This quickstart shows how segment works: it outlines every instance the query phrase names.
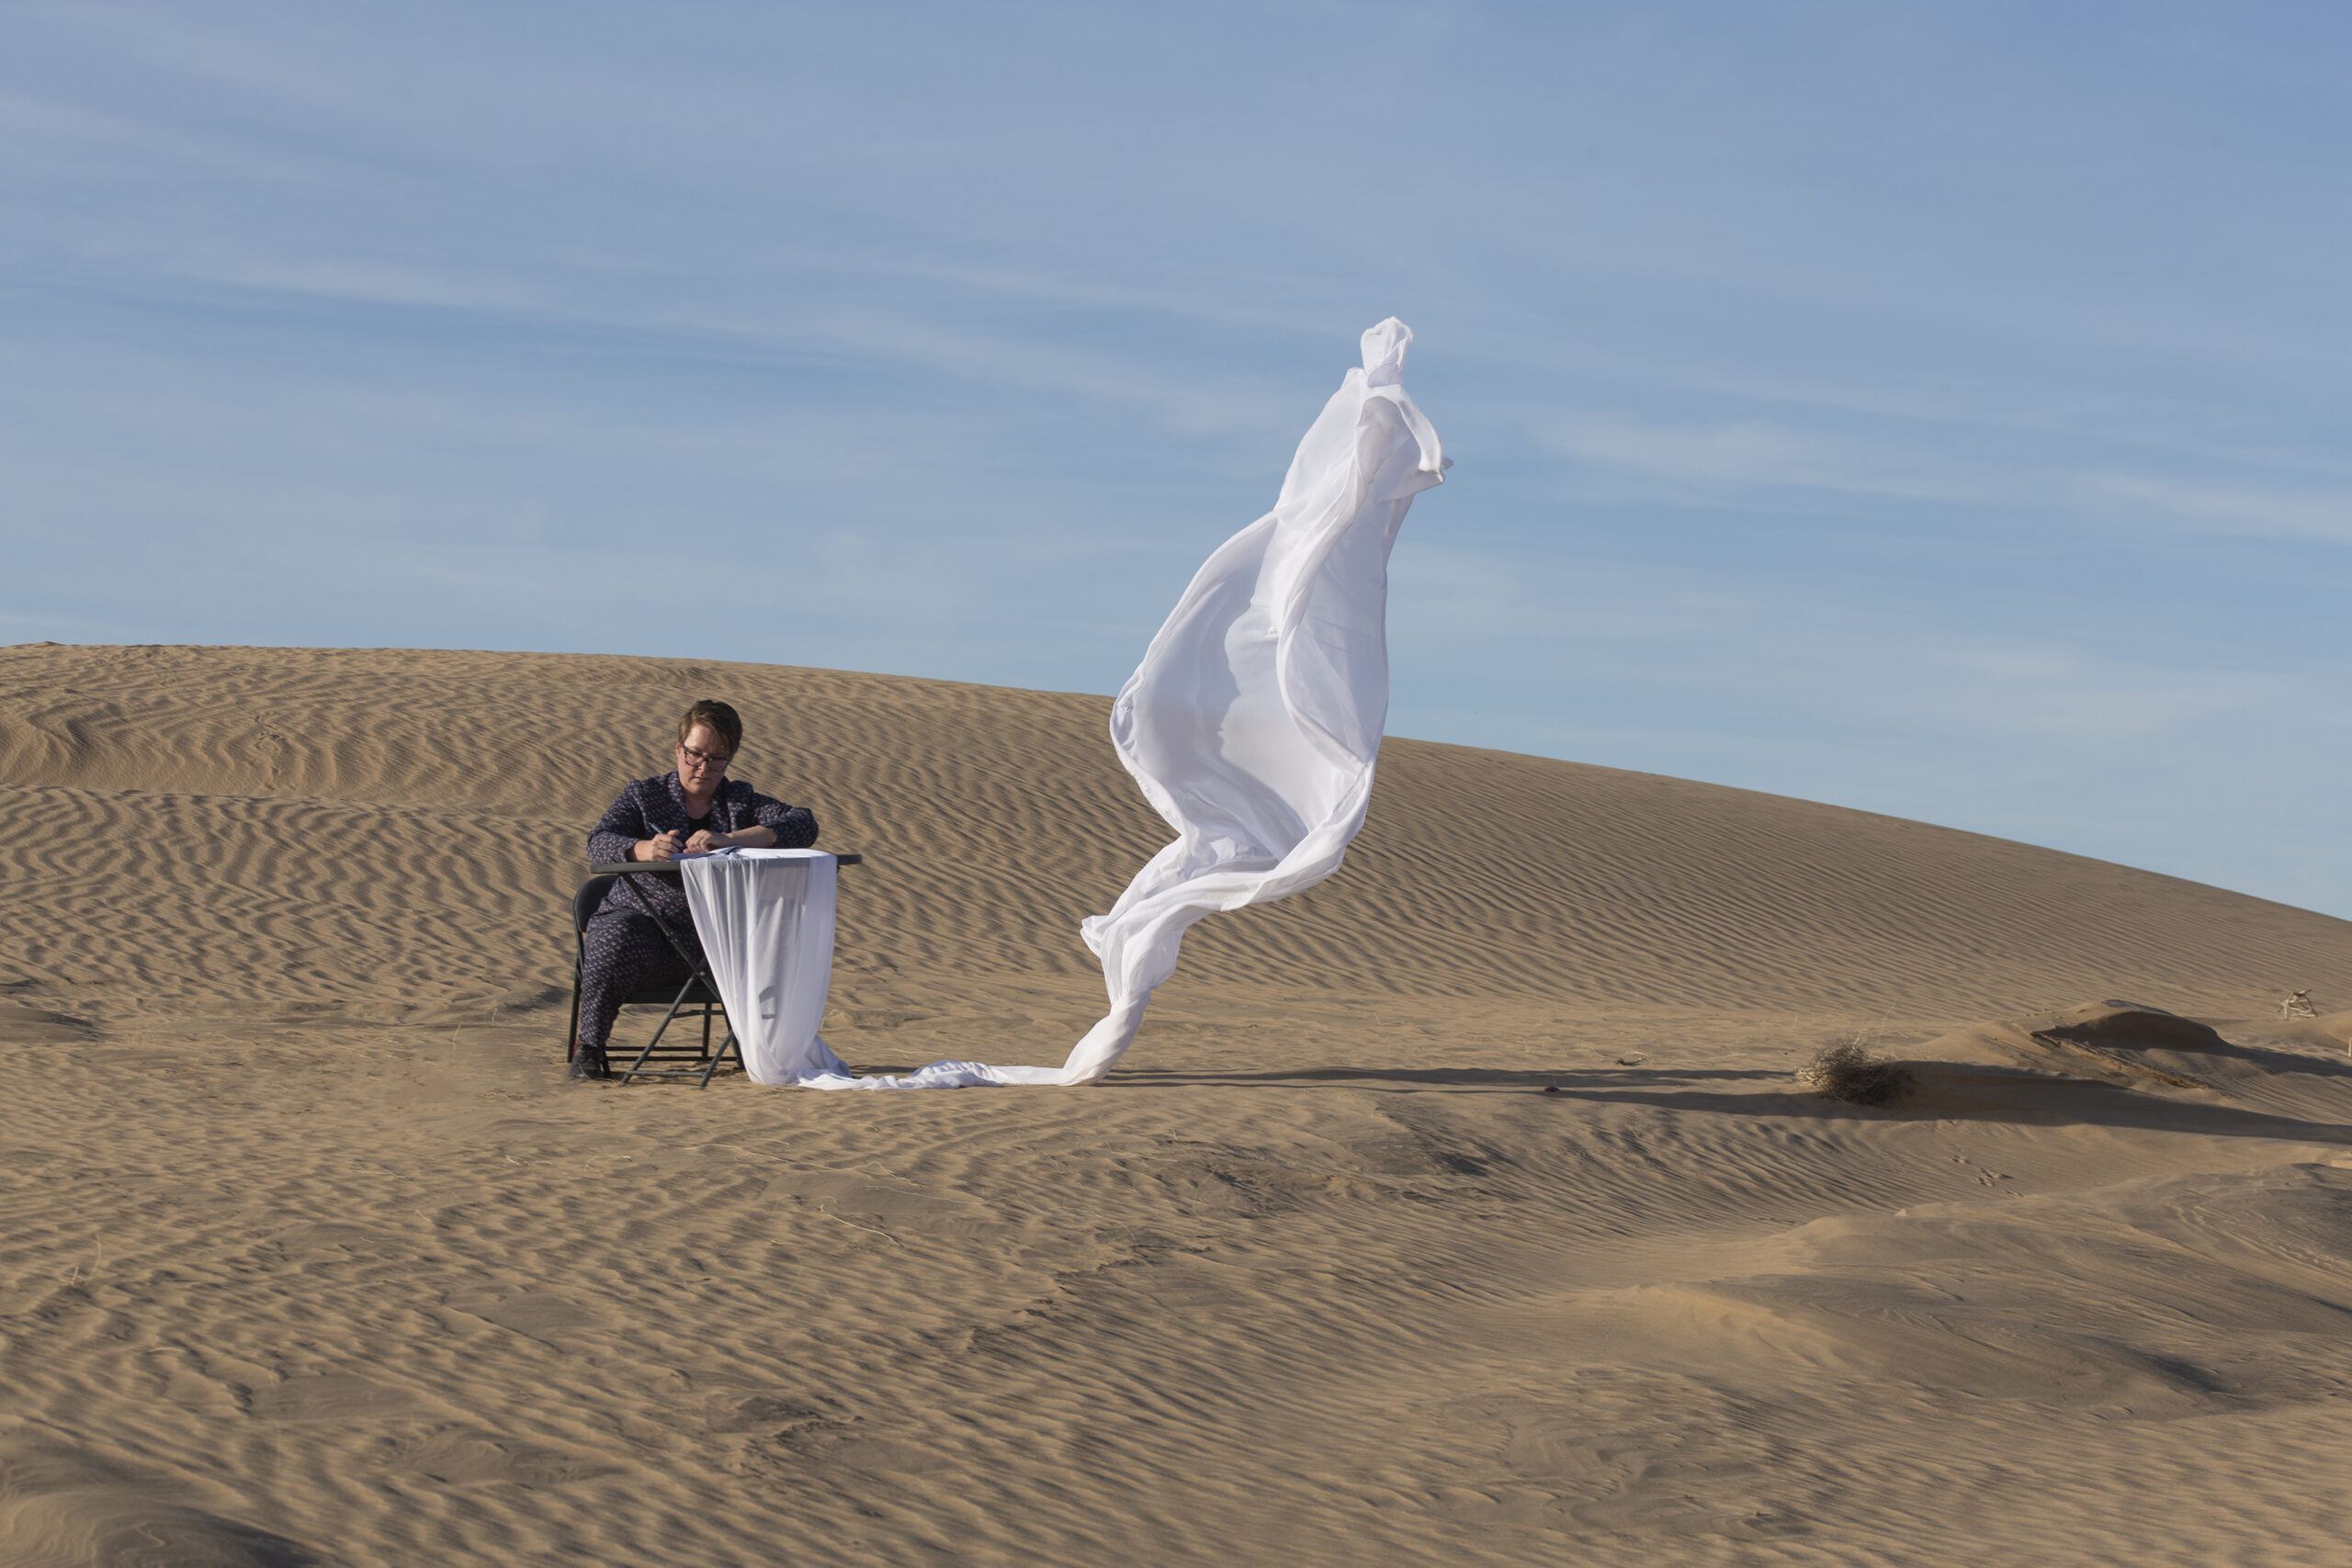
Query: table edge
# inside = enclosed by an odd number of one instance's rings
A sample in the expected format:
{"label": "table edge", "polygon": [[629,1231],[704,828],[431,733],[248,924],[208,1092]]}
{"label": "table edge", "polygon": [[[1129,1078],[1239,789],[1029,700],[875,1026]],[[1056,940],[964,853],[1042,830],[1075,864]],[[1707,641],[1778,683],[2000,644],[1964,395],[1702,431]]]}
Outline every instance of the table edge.
{"label": "table edge", "polygon": [[[589,876],[640,874],[678,875],[683,874],[683,863],[676,861],[659,862],[592,863],[585,874]],[[835,853],[836,864],[845,866],[863,864],[864,856],[857,852]]]}

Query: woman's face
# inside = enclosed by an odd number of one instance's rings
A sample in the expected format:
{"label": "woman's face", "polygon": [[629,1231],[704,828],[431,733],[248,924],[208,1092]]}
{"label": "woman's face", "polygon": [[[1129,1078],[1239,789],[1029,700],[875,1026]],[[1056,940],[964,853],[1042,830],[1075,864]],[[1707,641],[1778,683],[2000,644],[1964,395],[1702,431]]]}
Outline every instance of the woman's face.
{"label": "woman's face", "polygon": [[676,749],[676,760],[681,782],[690,793],[700,794],[715,789],[721,779],[731,756],[721,739],[707,726],[696,724]]}

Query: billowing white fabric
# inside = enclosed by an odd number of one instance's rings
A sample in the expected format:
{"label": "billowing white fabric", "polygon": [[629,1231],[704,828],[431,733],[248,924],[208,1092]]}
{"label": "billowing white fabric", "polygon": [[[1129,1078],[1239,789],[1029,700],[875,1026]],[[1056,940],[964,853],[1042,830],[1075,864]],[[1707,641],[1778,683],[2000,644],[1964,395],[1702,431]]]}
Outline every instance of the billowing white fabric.
{"label": "billowing white fabric", "polygon": [[823,1088],[910,1088],[985,1083],[1080,1084],[1099,1080],[1132,1043],[1152,992],[1174,972],[1183,931],[1208,913],[1271,901],[1318,883],[1338,869],[1364,817],[1387,709],[1386,562],[1413,496],[1439,483],[1447,466],[1437,435],[1401,385],[1410,330],[1393,317],[1363,333],[1363,368],[1351,369],[1298,447],[1273,510],[1223,544],[1199,570],[1114,702],[1110,733],[1121,760],[1178,836],[1138,873],[1107,914],[1084,920],[1080,933],[1102,961],[1111,1008],[1058,1068],[940,1062],[905,1077],[848,1077],[819,1040],[822,1066],[780,1080]]}
{"label": "billowing white fabric", "polygon": [[1298,447],[1273,510],[1220,547],[1198,572],[1115,701],[1110,732],[1121,760],[1178,837],[1142,869],[1107,914],[1083,921],[1081,934],[1102,963],[1111,1008],[1058,1069],[999,1068],[1006,1081],[1077,1084],[1099,1080],[1132,1043],[1151,993],[1174,972],[1183,931],[1206,914],[1283,898],[1336,872],[1364,818],[1387,710],[1386,565],[1413,496],[1442,482],[1445,460],[1437,434],[1401,385],[1410,330],[1392,317],[1362,334],[1363,367],[1350,371]]}

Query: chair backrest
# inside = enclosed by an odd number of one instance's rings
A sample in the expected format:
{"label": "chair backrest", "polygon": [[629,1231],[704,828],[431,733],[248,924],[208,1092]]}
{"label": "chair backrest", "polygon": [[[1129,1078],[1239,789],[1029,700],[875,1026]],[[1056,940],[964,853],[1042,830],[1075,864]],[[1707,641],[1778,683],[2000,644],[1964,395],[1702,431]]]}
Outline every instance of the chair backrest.
{"label": "chair backrest", "polygon": [[576,939],[582,936],[587,923],[597,912],[607,892],[620,879],[615,874],[605,874],[588,877],[582,881],[572,898],[571,912]]}

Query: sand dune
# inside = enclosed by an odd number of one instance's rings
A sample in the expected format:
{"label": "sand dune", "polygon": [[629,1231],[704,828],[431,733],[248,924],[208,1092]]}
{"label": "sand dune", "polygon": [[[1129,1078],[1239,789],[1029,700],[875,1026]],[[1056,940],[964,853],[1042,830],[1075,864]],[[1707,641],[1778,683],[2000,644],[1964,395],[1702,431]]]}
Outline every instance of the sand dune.
{"label": "sand dune", "polygon": [[[827,844],[869,854],[846,883],[831,1041],[862,1067],[947,1055],[1055,1062],[1101,1008],[1100,979],[1075,933],[1159,840],[1102,737],[1102,699],[824,671],[586,656],[35,646],[0,649],[1,1062],[19,1088],[0,1135],[0,1554],[22,1562],[2340,1562],[2339,1470],[2352,1426],[2352,1012],[2282,1021],[2281,993],[2352,999],[2352,924],[2175,879],[1919,824],[1648,775],[1404,740],[1388,746],[1368,829],[1340,878],[1295,901],[1201,926],[1125,1066],[1100,1089],[872,1097],[565,1084],[557,1074],[582,833],[624,776],[656,771],[684,701],[721,694],[747,713],[743,776],[818,811]],[[1822,1043],[1859,1035],[1916,1067],[1911,1099],[1870,1111],[1799,1093],[1791,1071]]]}

